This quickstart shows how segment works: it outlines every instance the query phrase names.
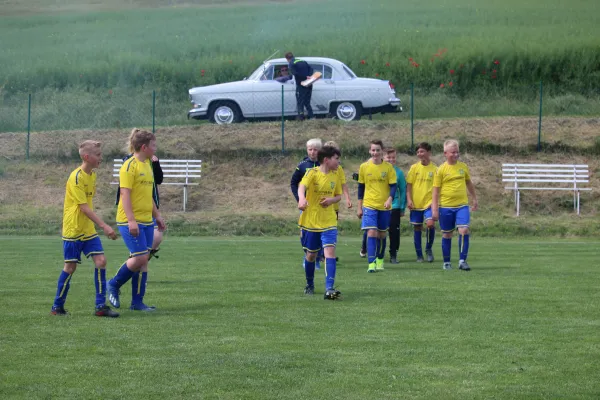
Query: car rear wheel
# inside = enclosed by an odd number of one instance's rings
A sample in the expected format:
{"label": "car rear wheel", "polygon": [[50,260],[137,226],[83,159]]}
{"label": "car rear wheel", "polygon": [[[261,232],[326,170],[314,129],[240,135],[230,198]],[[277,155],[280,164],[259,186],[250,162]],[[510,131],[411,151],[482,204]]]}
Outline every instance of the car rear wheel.
{"label": "car rear wheel", "polygon": [[209,115],[210,121],[217,124],[228,124],[240,122],[242,118],[241,112],[238,106],[234,102],[228,101],[220,101],[210,106]]}
{"label": "car rear wheel", "polygon": [[361,103],[357,102],[341,102],[333,105],[332,113],[337,119],[345,121],[360,120],[362,113],[362,107]]}

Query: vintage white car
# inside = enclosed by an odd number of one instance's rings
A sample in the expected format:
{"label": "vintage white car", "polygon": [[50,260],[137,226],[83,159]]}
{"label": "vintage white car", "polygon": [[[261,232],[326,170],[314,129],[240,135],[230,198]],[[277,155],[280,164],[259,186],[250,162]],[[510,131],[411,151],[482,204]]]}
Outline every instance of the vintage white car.
{"label": "vintage white car", "polygon": [[[228,124],[250,119],[271,118],[284,116],[288,117],[297,115],[297,106],[295,94],[296,85],[294,79],[282,83],[276,80],[280,75],[282,67],[286,68],[288,64],[285,58],[267,60],[245,80],[201,87],[195,87],[189,90],[189,97],[193,107],[188,113],[188,118],[199,119],[207,119],[218,124]],[[315,116],[331,116],[345,121],[358,120],[364,114],[370,114],[402,111],[400,99],[396,97],[394,86],[388,81],[377,79],[357,77],[354,72],[343,63],[335,59],[315,57],[298,57],[309,63],[314,70],[322,73],[322,78],[313,83],[313,89],[311,103]]]}

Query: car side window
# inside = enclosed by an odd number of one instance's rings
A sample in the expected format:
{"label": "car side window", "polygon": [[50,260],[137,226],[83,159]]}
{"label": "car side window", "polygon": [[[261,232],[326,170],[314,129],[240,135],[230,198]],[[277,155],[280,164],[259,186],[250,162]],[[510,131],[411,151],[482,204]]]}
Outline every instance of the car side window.
{"label": "car side window", "polygon": [[324,79],[332,79],[333,77],[333,72],[332,68],[328,65],[324,65],[323,78]]}
{"label": "car side window", "polygon": [[271,80],[275,79],[273,77],[274,69],[272,65],[265,70],[263,72],[260,77],[260,80]]}
{"label": "car side window", "polygon": [[313,63],[308,64],[313,68],[314,72],[321,72],[323,75],[323,68],[324,68],[323,64]]}

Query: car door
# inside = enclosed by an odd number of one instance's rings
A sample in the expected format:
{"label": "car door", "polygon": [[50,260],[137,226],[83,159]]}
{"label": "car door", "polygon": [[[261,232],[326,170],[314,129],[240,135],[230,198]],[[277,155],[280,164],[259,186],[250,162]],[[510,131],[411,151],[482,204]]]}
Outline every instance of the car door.
{"label": "car door", "polygon": [[273,80],[274,70],[274,65],[269,65],[253,84],[253,95],[254,117],[266,117],[275,116],[281,113],[281,83]]}
{"label": "car door", "polygon": [[314,71],[315,72],[322,72],[322,78],[313,83],[313,91],[311,101],[311,105],[315,114],[327,114],[329,111],[329,103],[334,100],[336,96],[336,88],[335,81],[333,78],[333,72],[332,67],[327,64],[312,62],[310,64]]}

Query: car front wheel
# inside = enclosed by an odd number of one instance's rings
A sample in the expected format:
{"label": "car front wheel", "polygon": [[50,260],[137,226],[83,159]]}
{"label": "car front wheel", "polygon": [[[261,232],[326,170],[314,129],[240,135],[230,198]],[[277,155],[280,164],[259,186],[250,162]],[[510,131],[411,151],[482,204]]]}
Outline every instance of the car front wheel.
{"label": "car front wheel", "polygon": [[228,101],[220,101],[211,106],[209,113],[210,121],[217,124],[228,124],[240,122],[242,117],[241,112],[238,106],[234,102]]}
{"label": "car front wheel", "polygon": [[337,119],[345,121],[360,120],[362,113],[362,105],[358,102],[341,102],[333,105],[332,113]]}

